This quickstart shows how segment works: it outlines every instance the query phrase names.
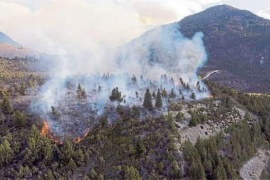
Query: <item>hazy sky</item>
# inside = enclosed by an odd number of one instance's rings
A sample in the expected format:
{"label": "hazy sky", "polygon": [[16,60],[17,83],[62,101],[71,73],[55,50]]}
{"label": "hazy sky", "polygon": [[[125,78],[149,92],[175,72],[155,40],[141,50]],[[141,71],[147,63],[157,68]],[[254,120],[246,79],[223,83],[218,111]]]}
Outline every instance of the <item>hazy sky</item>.
{"label": "hazy sky", "polygon": [[77,48],[85,51],[89,48],[95,47],[96,44],[117,45],[133,38],[154,27],[164,24],[177,21],[188,15],[204,10],[205,8],[220,4],[227,4],[242,9],[249,10],[256,14],[264,17],[270,19],[270,0],[165,0],[72,0],[0,0],[0,30],[25,46],[44,52],[55,53],[68,51]]}

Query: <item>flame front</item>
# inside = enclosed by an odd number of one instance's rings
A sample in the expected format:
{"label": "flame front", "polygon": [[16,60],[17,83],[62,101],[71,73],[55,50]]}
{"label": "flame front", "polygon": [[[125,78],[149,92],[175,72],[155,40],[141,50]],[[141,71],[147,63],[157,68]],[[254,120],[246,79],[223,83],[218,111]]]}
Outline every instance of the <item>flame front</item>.
{"label": "flame front", "polygon": [[78,143],[84,138],[78,137],[74,139],[73,142]]}
{"label": "flame front", "polygon": [[[43,123],[42,130],[41,128],[40,135],[48,137],[48,138],[58,144],[62,144],[62,142],[55,137],[53,135],[50,131],[48,122],[44,120]],[[82,139],[88,135],[90,130],[88,127],[85,131],[84,135],[82,136],[84,137],[76,137],[73,141],[74,143],[78,143],[82,141]]]}
{"label": "flame front", "polygon": [[43,121],[43,126],[40,133],[42,136],[46,136],[48,134],[49,130],[49,126],[47,122],[48,121]]}
{"label": "flame front", "polygon": [[88,127],[85,131],[85,132],[83,137],[76,137],[73,141],[74,143],[78,143],[82,141],[84,137],[86,137],[89,133],[90,129]]}
{"label": "flame front", "polygon": [[42,136],[46,136],[51,140],[58,144],[62,144],[62,142],[53,136],[54,135],[50,132],[49,127],[49,126],[48,122],[44,120],[43,123],[43,125],[40,133]]}

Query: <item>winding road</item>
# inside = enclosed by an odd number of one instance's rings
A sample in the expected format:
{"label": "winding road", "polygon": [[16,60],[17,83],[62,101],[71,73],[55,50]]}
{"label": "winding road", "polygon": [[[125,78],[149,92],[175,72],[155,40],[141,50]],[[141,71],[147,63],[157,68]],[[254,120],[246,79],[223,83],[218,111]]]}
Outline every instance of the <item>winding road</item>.
{"label": "winding road", "polygon": [[202,79],[203,80],[207,79],[208,78],[213,74],[216,73],[220,73],[220,70],[215,70],[213,71],[212,71],[206,74]]}

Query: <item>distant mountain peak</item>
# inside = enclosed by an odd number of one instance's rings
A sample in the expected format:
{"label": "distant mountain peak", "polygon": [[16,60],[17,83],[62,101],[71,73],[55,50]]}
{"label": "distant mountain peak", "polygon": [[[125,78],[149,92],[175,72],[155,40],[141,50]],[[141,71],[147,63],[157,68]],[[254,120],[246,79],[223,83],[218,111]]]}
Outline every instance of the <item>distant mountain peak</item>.
{"label": "distant mountain peak", "polygon": [[8,58],[12,59],[21,58],[33,58],[40,59],[43,55],[40,53],[34,50],[24,47],[23,46],[12,39],[5,34],[1,32],[0,33],[0,57]]}
{"label": "distant mountain peak", "polygon": [[239,34],[243,36],[254,36],[259,35],[262,33],[269,34],[270,26],[270,21],[254,14],[246,10],[242,10],[226,5],[219,5],[217,6],[211,7],[203,11],[193,15],[186,17],[179,22],[180,28],[182,32],[185,36],[192,37],[197,31],[201,31],[205,34],[210,33],[218,33],[220,36],[225,35],[231,31],[235,34]]}
{"label": "distant mountain peak", "polygon": [[225,4],[222,5],[219,5],[208,8],[208,10],[215,9],[222,9],[225,10],[223,9],[234,10],[240,10],[232,6]]}
{"label": "distant mountain peak", "polygon": [[184,18],[178,22],[179,29],[184,36],[191,38],[197,32],[202,32],[204,35],[204,42],[208,56],[208,61],[206,65],[211,69],[217,69],[223,72],[219,74],[220,78],[216,80],[231,86],[248,91],[263,91],[268,92],[270,88],[270,20],[268,20],[258,16],[250,11],[238,9],[227,5],[219,5],[217,6],[211,7],[201,12]]}
{"label": "distant mountain peak", "polygon": [[15,46],[21,46],[21,45],[12,39],[2,32],[0,32],[0,43],[3,43]]}

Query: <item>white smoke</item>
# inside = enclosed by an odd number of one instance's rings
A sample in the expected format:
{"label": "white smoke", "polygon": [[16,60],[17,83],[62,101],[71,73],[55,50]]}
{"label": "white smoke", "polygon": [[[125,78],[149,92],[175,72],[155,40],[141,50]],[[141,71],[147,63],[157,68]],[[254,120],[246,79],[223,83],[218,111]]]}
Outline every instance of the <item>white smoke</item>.
{"label": "white smoke", "polygon": [[[83,33],[83,41],[82,45],[74,46],[74,44],[67,43],[62,46],[52,43],[58,55],[51,64],[53,64],[50,73],[50,78],[41,88],[39,94],[41,98],[37,101],[32,103],[33,110],[49,121],[52,130],[56,131],[60,134],[64,134],[69,130],[64,130],[61,124],[76,122],[77,124],[81,123],[80,119],[77,119],[78,115],[70,114],[66,109],[73,109],[70,111],[78,111],[78,114],[85,119],[94,118],[102,114],[105,108],[119,104],[115,102],[111,102],[109,98],[113,88],[118,87],[123,97],[122,105],[129,106],[142,106],[145,89],[149,87],[151,92],[166,89],[168,95],[173,88],[178,100],[184,99],[189,101],[192,93],[196,93],[196,99],[201,99],[209,96],[208,90],[204,83],[200,80],[197,74],[198,69],[205,64],[207,57],[203,43],[203,34],[199,32],[194,35],[190,40],[181,34],[177,23],[170,24],[156,28],[129,42],[116,47],[114,43],[105,43],[102,39],[110,38],[117,39],[117,37],[110,33],[103,37],[92,38],[104,29],[108,32],[109,25],[99,25],[107,22],[98,22],[95,29],[89,34],[89,38]],[[79,82],[85,90],[87,98],[83,101],[76,99],[76,92]],[[62,116],[57,122],[51,116],[51,106],[56,108]],[[168,99],[163,98],[165,110]],[[130,79],[136,76],[136,83]],[[179,79],[183,79],[183,84]],[[68,37],[66,34],[62,37]],[[102,90],[98,93],[99,88]],[[79,131],[83,132],[84,128]],[[86,28],[90,28],[87,24]],[[190,88],[186,88],[187,84]]]}
{"label": "white smoke", "polygon": [[[54,67],[50,80],[42,87],[41,92],[42,96],[41,100],[43,109],[43,114],[50,110],[51,106],[58,106],[60,102],[64,101],[67,90],[67,82],[73,81],[74,85],[72,90],[74,94],[79,83],[84,87],[87,92],[97,91],[98,87],[102,87],[102,92],[96,97],[88,97],[89,104],[98,103],[104,105],[97,109],[103,108],[109,100],[109,96],[113,88],[118,87],[122,94],[128,97],[124,100],[128,103],[142,105],[134,102],[135,91],[138,91],[142,99],[146,88],[153,87],[153,91],[158,89],[166,88],[169,94],[171,89],[174,89],[176,94],[180,97],[179,90],[183,91],[186,99],[190,99],[189,97],[191,92],[195,92],[198,99],[207,97],[209,94],[206,87],[200,80],[197,74],[198,68],[202,67],[206,61],[207,57],[202,41],[203,33],[196,33],[192,39],[185,38],[180,32],[177,24],[170,24],[152,30],[146,33],[142,36],[116,49],[106,49],[103,47],[96,48],[92,51],[88,52],[84,59],[77,61],[76,56],[69,57],[63,56],[56,60],[60,63]],[[185,90],[183,86],[180,82],[181,77],[185,83],[189,85],[192,91],[185,94]],[[134,86],[130,85],[132,76],[136,77],[138,83]],[[168,78],[168,82],[163,82],[160,79],[165,73]],[[205,91],[198,91],[196,85],[199,81],[201,87]],[[102,78],[103,74],[112,74],[109,78]],[[174,83],[169,83],[170,78],[173,78]],[[142,75],[144,80],[139,80]]]}
{"label": "white smoke", "polygon": [[149,78],[153,80],[157,80],[160,78],[160,74],[166,74],[172,76],[176,80],[181,77],[187,82],[192,84],[198,82],[197,70],[205,64],[207,57],[203,43],[202,39],[204,34],[200,33],[196,33],[192,39],[188,39],[183,36],[180,32],[177,25],[179,24],[175,23],[160,27],[148,32],[138,39],[133,40],[132,42],[123,47],[123,51],[121,53],[121,61],[117,63],[120,65],[120,69],[122,69],[133,74],[140,75],[142,74]]}

